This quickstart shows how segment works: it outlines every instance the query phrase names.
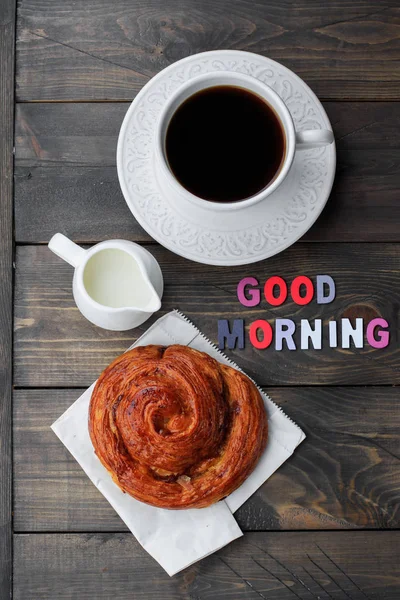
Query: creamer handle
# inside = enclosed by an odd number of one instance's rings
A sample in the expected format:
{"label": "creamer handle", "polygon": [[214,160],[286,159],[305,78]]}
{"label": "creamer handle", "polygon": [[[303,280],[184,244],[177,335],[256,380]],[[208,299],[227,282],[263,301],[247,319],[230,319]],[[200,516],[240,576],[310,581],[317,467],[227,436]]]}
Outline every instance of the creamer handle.
{"label": "creamer handle", "polygon": [[58,256],[75,268],[79,266],[83,260],[86,254],[86,251],[61,233],[56,233],[51,239],[48,244],[49,249]]}

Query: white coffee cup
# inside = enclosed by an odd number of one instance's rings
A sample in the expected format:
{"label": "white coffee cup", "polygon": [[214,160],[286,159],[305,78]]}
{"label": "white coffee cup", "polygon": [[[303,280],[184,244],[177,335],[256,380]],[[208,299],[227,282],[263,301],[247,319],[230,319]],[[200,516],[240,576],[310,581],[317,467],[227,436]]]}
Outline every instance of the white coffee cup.
{"label": "white coffee cup", "polygon": [[[156,127],[155,150],[155,173],[162,190],[168,196],[171,203],[178,205],[183,210],[192,204],[215,211],[240,210],[264,200],[278,188],[286,177],[293,162],[296,151],[320,147],[331,144],[334,140],[333,131],[325,129],[319,129],[296,132],[292,117],[285,103],[273,89],[256,78],[241,73],[226,71],[219,71],[204,74],[196,77],[181,85],[173,95],[167,100],[161,113]],[[285,137],[285,157],[277,174],[274,178],[265,188],[248,198],[239,201],[219,203],[203,199],[186,190],[175,177],[169,166],[166,154],[166,137],[168,126],[172,117],[181,104],[195,93],[208,88],[226,85],[243,88],[259,96],[272,107],[280,120]]]}

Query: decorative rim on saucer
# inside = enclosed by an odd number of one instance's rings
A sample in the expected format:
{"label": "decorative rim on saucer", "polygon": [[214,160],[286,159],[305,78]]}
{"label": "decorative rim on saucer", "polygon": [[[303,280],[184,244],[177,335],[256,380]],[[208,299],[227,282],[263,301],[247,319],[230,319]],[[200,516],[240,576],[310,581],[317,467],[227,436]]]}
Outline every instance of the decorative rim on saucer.
{"label": "decorative rim on saucer", "polygon": [[120,130],[117,152],[117,165],[120,184],[127,204],[140,225],[158,242],[178,255],[206,264],[231,266],[256,262],[272,256],[287,248],[304,235],[318,217],[326,203],[332,187],[336,164],[335,144],[321,148],[298,151],[288,176],[279,188],[258,204],[239,210],[215,212],[192,205],[185,210],[178,204],[172,205],[167,194],[163,194],[157,180],[154,157],[156,128],[160,114],[167,100],[181,85],[203,73],[222,71],[240,72],[260,80],[274,89],[286,104],[292,116],[297,131],[309,129],[331,129],[330,122],[319,100],[308,86],[293,72],[273,60],[249,52],[221,50],[202,53],[185,58],[166,68],[148,82],[130,105]]}

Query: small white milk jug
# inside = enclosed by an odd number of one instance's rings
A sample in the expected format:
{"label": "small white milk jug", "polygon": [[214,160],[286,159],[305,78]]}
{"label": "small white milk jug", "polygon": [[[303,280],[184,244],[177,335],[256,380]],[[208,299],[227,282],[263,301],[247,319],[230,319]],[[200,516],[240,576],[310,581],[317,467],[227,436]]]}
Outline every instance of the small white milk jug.
{"label": "small white milk jug", "polygon": [[89,321],[102,328],[115,331],[124,331],[138,326],[148,319],[152,314],[160,309],[163,290],[163,276],[158,262],[147,250],[135,243],[124,240],[111,240],[99,243],[87,250],[82,248],[60,233],[56,233],[51,239],[48,245],[50,250],[75,268],[73,279],[73,295],[78,308]]}

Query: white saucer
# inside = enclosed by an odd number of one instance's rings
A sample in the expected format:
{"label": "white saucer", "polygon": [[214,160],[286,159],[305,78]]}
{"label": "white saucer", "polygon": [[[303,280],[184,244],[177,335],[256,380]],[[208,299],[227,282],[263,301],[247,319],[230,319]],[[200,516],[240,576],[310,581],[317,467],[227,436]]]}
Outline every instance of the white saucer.
{"label": "white saucer", "polygon": [[257,78],[273,88],[285,102],[293,118],[297,131],[308,129],[331,129],[330,122],[319,100],[308,86],[290,70],[274,61],[252,53],[230,50],[221,50],[202,53],[185,58],[166,68],[147,83],[130,105],[121,128],[118,141],[117,162],[119,181],[128,206],[140,225],[157,241],[170,250],[189,259],[206,264],[231,266],[256,262],[272,256],[285,249],[304,235],[320,214],[330,194],[336,167],[335,144],[318,149],[298,151],[288,176],[279,188],[262,202],[240,210],[213,212],[207,209],[191,206],[185,212],[172,205],[159,187],[154,172],[154,136],[158,116],[168,97],[185,81],[206,72],[222,70],[237,71]]}

